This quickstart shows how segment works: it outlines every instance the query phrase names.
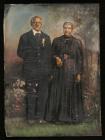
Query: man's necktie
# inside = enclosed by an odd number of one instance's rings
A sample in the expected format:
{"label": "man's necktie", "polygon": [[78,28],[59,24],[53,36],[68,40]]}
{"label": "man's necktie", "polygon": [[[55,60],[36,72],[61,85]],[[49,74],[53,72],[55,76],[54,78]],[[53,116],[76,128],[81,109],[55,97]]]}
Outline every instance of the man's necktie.
{"label": "man's necktie", "polygon": [[35,36],[36,40],[39,40],[40,36],[40,33],[36,33]]}

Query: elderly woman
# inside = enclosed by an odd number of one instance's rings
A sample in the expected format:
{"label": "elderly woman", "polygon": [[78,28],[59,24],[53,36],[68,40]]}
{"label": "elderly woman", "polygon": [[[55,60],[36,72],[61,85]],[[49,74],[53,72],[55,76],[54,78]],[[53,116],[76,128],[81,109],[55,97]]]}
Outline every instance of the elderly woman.
{"label": "elderly woman", "polygon": [[50,84],[49,91],[49,95],[47,100],[45,116],[45,120],[50,121],[59,121],[75,123],[76,122],[81,122],[83,119],[84,113],[83,108],[82,89],[82,82],[81,77],[83,69],[83,54],[81,45],[81,41],[77,39],[71,34],[73,30],[73,24],[70,22],[65,22],[63,26],[63,29],[64,35],[61,36],[54,39],[52,45],[52,62],[53,76],[52,80]]}

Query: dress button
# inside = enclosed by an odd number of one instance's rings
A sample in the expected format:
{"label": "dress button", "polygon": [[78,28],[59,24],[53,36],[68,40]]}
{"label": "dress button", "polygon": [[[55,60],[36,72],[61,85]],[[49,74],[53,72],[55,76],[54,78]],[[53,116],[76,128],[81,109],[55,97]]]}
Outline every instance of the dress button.
{"label": "dress button", "polygon": [[38,53],[38,56],[40,56],[40,53]]}
{"label": "dress button", "polygon": [[37,61],[40,62],[40,60]]}

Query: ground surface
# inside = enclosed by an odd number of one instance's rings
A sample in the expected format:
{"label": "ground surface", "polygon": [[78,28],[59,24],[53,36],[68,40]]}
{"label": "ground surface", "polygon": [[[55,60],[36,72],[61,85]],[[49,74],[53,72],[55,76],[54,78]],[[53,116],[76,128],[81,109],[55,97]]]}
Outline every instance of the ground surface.
{"label": "ground surface", "polygon": [[41,124],[36,122],[33,124],[28,124],[24,119],[18,118],[6,118],[5,121],[5,128],[6,136],[9,137],[17,136],[18,137],[22,136],[29,137],[48,136],[101,136],[101,128],[97,122],[97,121],[86,122],[79,124],[59,124],[61,123],[55,124],[49,123]]}

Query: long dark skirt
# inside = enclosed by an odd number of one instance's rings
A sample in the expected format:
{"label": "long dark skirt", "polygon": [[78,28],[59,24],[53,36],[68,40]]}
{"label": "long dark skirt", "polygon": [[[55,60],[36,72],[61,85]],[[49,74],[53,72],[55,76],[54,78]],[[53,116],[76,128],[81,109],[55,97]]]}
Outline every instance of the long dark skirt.
{"label": "long dark skirt", "polygon": [[45,120],[50,121],[56,121],[71,122],[81,122],[83,120],[84,116],[83,105],[82,88],[82,83],[80,82],[75,82],[73,73],[72,75],[71,73],[71,79],[69,76],[69,81],[66,81],[64,76],[64,72],[63,69],[59,69],[59,68],[54,71],[54,77],[52,81],[50,82],[49,87],[49,93],[46,104],[45,119]]}

